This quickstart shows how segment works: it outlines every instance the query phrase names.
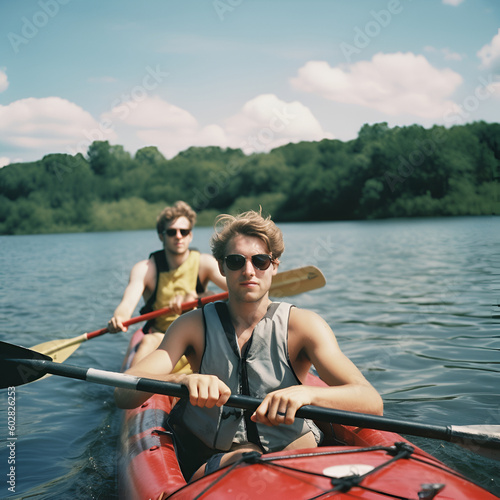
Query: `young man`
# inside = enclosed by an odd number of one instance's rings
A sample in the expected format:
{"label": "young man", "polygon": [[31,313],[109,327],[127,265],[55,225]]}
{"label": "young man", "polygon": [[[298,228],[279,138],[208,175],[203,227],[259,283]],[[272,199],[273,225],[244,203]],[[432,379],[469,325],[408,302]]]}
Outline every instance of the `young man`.
{"label": "young man", "polygon": [[163,245],[163,250],[152,253],[148,259],[136,263],[131,270],[129,281],[121,301],[108,324],[109,332],[127,331],[122,322],[129,320],[142,295],[146,303],[141,310],[141,314],[169,306],[174,310],[171,314],[154,319],[147,323],[143,330],[149,334],[144,337],[134,361],[135,363],[158,347],[166,330],[181,313],[181,306],[183,302],[194,300],[205,293],[208,282],[211,281],[222,289],[227,290],[225,278],[220,274],[216,260],[210,254],[202,254],[188,247],[193,239],[192,230],[196,221],[196,213],[186,202],[178,201],[172,206],[167,206],[157,217],[157,228],[158,236]]}
{"label": "young man", "polygon": [[[188,387],[190,398],[179,402],[172,412],[169,423],[174,433],[179,458],[185,476],[195,478],[235,461],[246,451],[266,452],[318,446],[321,437],[319,430],[312,422],[295,418],[296,410],[304,405],[314,405],[382,415],[382,401],[379,395],[350,360],[342,353],[331,329],[317,314],[282,303],[272,303],[269,298],[271,282],[278,269],[279,259],[284,249],[281,232],[269,218],[265,219],[255,212],[248,212],[237,217],[221,216],[222,228],[212,237],[212,251],[227,282],[229,298],[227,303],[208,304],[204,308],[182,316],[171,326],[159,348],[126,373],[184,384]],[[254,414],[223,407],[232,392],[247,394],[264,399]],[[129,408],[142,404],[150,394],[116,388],[115,396],[118,407]],[[312,364],[328,387],[314,387],[303,385]],[[186,354],[195,373],[177,374],[171,372],[180,357]],[[201,457],[199,464],[193,460],[198,453]]]}

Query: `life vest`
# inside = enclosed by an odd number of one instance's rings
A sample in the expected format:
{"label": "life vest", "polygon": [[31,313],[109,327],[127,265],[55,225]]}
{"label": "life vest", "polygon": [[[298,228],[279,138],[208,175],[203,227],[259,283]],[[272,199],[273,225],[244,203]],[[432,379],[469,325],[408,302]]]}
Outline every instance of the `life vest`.
{"label": "life vest", "polygon": [[[200,253],[196,250],[191,250],[187,259],[176,269],[170,270],[164,249],[150,254],[150,258],[153,257],[156,265],[156,286],[154,292],[140,311],[143,314],[162,308],[167,307],[170,302],[176,295],[189,293],[195,291],[202,294],[205,290],[199,278],[199,273]],[[169,314],[154,319],[147,322],[144,328],[144,332],[149,332],[153,326],[156,331],[165,332],[170,325],[179,315],[175,314]]]}
{"label": "life vest", "polygon": [[[227,384],[233,394],[244,394],[263,399],[269,392],[294,385],[301,384],[289,362],[288,349],[288,323],[291,304],[274,302],[270,305],[266,314],[255,327],[244,352],[240,353],[234,328],[230,319],[226,303],[216,302],[204,306],[203,311],[205,326],[205,348],[199,373],[215,375]],[[322,434],[313,422],[298,417],[292,425],[267,426],[250,421],[251,412],[227,407],[200,408],[191,405],[188,399],[182,399],[174,408],[171,416],[174,423],[180,423],[210,448],[223,451],[229,450],[233,444],[252,442],[260,446],[263,451],[268,452],[280,450],[301,436],[312,430],[318,443]]]}

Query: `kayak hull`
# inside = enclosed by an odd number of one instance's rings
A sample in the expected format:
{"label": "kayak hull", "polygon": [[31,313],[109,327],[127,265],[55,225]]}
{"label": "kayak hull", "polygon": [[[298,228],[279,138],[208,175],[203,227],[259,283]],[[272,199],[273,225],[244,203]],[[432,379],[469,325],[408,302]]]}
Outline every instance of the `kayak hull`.
{"label": "kayak hull", "polygon": [[[478,499],[491,500],[498,498],[446,466],[438,460],[395,433],[332,424],[324,429],[327,445],[312,449],[285,451],[263,455],[251,455],[240,463],[219,470],[191,483],[186,483],[176,458],[172,437],[166,429],[166,421],[175,399],[155,394],[139,408],[124,411],[121,433],[118,466],[119,498],[136,500],[169,498],[191,500],[198,497],[206,499],[248,499],[287,498],[291,499],[332,498],[339,499],[426,498],[464,500]],[[129,364],[144,333],[140,330],[133,335],[124,366]],[[311,376],[311,385],[321,382]]]}

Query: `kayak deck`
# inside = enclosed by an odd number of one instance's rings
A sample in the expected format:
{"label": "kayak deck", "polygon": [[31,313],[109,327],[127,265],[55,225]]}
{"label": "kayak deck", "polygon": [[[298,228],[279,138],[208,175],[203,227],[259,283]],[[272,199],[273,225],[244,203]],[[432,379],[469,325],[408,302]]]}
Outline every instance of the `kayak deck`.
{"label": "kayak deck", "polygon": [[[250,454],[238,462],[190,483],[186,483],[176,458],[172,437],[166,429],[166,422],[175,399],[155,394],[139,408],[125,411],[122,427],[118,466],[119,498],[142,499],[184,499],[205,498],[220,499],[283,498],[298,499],[357,498],[370,499],[395,498],[413,499],[426,498],[464,500],[478,499],[489,500],[498,498],[446,466],[438,460],[395,433],[345,426],[337,424],[322,426],[325,433],[325,444],[317,448],[277,452],[263,455]],[[132,338],[126,364],[132,359],[135,347],[144,335],[139,329]],[[311,384],[321,383],[311,377]]]}

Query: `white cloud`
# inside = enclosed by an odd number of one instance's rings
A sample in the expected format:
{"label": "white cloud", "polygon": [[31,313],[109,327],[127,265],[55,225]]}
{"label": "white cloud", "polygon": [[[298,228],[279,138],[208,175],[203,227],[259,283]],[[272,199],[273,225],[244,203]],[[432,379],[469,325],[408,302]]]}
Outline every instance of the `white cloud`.
{"label": "white cloud", "polygon": [[174,129],[178,128],[191,130],[197,128],[197,121],[189,112],[167,102],[156,96],[144,98],[140,101],[128,101],[122,103],[111,110],[107,117],[113,121],[120,120],[124,123],[140,128],[153,128]]}
{"label": "white cloud", "polygon": [[459,61],[463,60],[464,56],[464,55],[456,52],[452,52],[449,48],[437,49],[431,46],[427,46],[423,49],[427,52],[432,53],[437,53],[442,54],[445,60]]}
{"label": "white cloud", "polygon": [[459,74],[449,69],[438,69],[432,66],[424,56],[411,53],[400,53],[388,54],[378,53],[369,61],[362,61],[346,66],[332,68],[326,61],[310,61],[300,68],[297,77],[291,80],[291,85],[297,89],[316,94],[333,101],[357,105],[377,110],[386,114],[394,116],[406,114],[423,118],[439,118],[457,106],[449,98],[463,80]]}
{"label": "white cloud", "polygon": [[7,165],[11,163],[11,162],[10,158],[6,157],[0,157],[0,168],[2,168]]}
{"label": "white cloud", "polygon": [[494,63],[500,61],[500,27],[498,32],[493,38],[490,44],[487,44],[480,49],[477,54],[481,61],[481,67],[486,68],[491,67]]}
{"label": "white cloud", "polygon": [[494,82],[489,85],[485,87],[486,91],[494,97],[498,99],[500,99],[500,82]]}
{"label": "white cloud", "polygon": [[214,146],[240,148],[246,153],[263,152],[291,142],[310,141],[332,138],[332,134],[325,132],[310,110],[299,101],[285,102],[273,94],[262,94],[246,102],[238,112],[219,123],[211,123],[204,126],[189,112],[156,96],[121,103],[101,116],[99,122],[78,105],[58,97],[28,98],[0,107],[0,147],[5,155],[0,160],[0,166],[11,162],[9,156],[14,155],[38,159],[49,153],[86,153],[90,144],[96,140],[104,140],[123,145],[126,150],[133,152],[142,147],[151,145],[156,146],[168,159],[191,146]]}
{"label": "white cloud", "polygon": [[0,71],[0,92],[2,92],[6,90],[8,88],[9,84],[8,80],[7,75],[1,68]]}
{"label": "white cloud", "polygon": [[119,136],[118,143],[124,144],[131,150],[136,150],[145,146],[154,145],[168,158],[173,157],[180,151],[196,144],[196,140],[202,133],[198,122],[188,111],[167,102],[156,96],[135,100],[125,101],[116,106],[109,112],[103,114],[102,119],[111,123],[113,128]]}
{"label": "white cloud", "polygon": [[287,102],[283,101],[273,94],[264,94],[256,97],[245,104],[239,113],[226,120],[225,129],[228,136],[228,141],[232,147],[242,148],[244,152],[249,153],[260,151],[268,151],[279,146],[292,142],[320,140],[326,138],[333,138],[332,134],[325,132],[310,110],[299,101]]}
{"label": "white cloud", "polygon": [[28,98],[16,101],[6,106],[0,105],[0,127],[1,143],[5,146],[27,151],[31,157],[34,153],[42,155],[52,153],[73,153],[80,152],[85,153],[92,140],[112,140],[115,136],[110,130],[104,130],[89,113],[77,105],[67,100],[57,97],[47,97],[45,98]]}
{"label": "white cloud", "polygon": [[459,5],[465,1],[466,0],[442,0],[443,4],[448,5],[454,6],[455,7]]}
{"label": "white cloud", "polygon": [[187,111],[163,100],[159,97],[148,97],[139,102],[130,101],[122,103],[110,112],[103,115],[103,119],[111,121],[120,138],[118,142],[132,145],[136,149],[149,145],[155,145],[168,159],[190,146],[214,146],[240,148],[247,153],[266,151],[284,144],[306,140],[318,140],[332,136],[324,131],[309,109],[297,101],[286,103],[270,93],[256,97],[245,104],[238,113],[217,124],[200,125],[196,118]]}

